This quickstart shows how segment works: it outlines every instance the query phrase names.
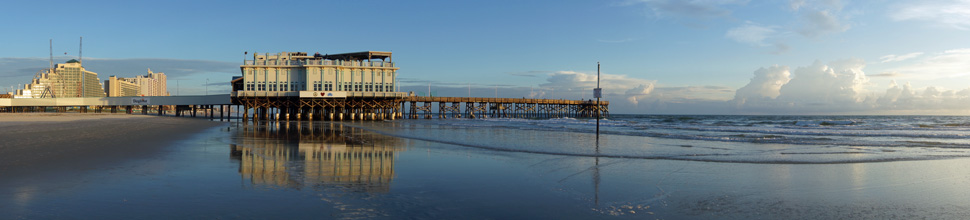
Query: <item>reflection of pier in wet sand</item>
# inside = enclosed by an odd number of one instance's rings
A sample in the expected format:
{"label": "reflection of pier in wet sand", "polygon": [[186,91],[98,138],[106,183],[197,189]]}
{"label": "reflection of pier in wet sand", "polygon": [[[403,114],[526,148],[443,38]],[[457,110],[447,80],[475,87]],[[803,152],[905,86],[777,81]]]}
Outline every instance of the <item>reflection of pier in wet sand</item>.
{"label": "reflection of pier in wet sand", "polygon": [[239,173],[254,184],[259,185],[299,188],[322,185],[346,187],[356,191],[379,192],[387,192],[394,175],[394,157],[396,152],[403,150],[402,143],[397,139],[369,134],[358,128],[354,128],[332,123],[293,122],[291,123],[268,123],[242,127],[236,134],[239,142],[231,146],[231,157],[240,163]]}

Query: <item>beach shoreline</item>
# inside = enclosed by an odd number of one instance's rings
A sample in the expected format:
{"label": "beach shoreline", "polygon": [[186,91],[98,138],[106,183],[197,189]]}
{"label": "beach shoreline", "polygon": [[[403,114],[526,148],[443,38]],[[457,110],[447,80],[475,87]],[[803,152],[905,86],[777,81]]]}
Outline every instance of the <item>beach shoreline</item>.
{"label": "beach shoreline", "polygon": [[102,168],[106,165],[132,158],[149,156],[172,143],[186,138],[197,132],[226,123],[198,119],[145,115],[117,114],[47,113],[5,113],[0,115],[0,177],[0,181],[10,181],[26,177],[61,172],[71,172]]}

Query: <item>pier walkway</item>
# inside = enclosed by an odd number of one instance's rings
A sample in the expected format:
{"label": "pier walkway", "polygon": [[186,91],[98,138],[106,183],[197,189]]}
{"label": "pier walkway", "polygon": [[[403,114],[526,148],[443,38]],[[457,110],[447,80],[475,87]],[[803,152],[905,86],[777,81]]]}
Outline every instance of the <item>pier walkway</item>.
{"label": "pier walkway", "polygon": [[[464,117],[471,118],[491,117],[500,118],[541,118],[564,117],[596,117],[597,110],[604,117],[609,116],[608,101],[602,101],[598,102],[590,100],[535,99],[523,98],[487,98],[465,97],[425,97],[412,96],[402,99],[402,105],[409,104],[407,118],[430,118],[436,114],[438,118],[460,118]],[[433,108],[435,102],[438,107],[436,112]]]}
{"label": "pier walkway", "polygon": [[239,93],[199,96],[104,97],[96,98],[48,98],[18,99],[0,98],[0,112],[63,112],[74,111],[83,113],[95,112],[156,114],[160,115],[171,114],[178,116],[188,114],[194,117],[198,113],[214,119],[218,113],[220,119],[232,116],[241,116],[243,120],[295,120],[391,120],[403,118],[413,119],[450,118],[544,118],[567,117],[596,117],[598,112],[601,117],[609,117],[608,101],[545,99],[510,98],[450,97],[437,97],[407,96],[402,92],[388,93],[374,93],[344,92],[337,95],[287,94],[281,93],[277,95]]}

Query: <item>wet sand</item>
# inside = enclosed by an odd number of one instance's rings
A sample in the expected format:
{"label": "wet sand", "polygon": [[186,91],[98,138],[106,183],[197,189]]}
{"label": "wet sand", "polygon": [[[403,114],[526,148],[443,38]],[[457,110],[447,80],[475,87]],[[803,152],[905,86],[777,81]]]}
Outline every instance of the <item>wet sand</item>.
{"label": "wet sand", "polygon": [[[24,178],[14,183],[0,183],[0,198],[0,219],[184,219],[252,218],[257,219],[644,219],[966,219],[969,215],[970,158],[910,161],[822,164],[776,164],[712,162],[583,156],[501,151],[436,142],[386,136],[367,129],[390,128],[387,122],[266,122],[258,125],[230,125],[230,129],[207,129],[157,148],[160,156],[134,158],[105,156],[107,149],[97,153],[78,152],[102,160],[124,160],[111,168],[99,168],[73,176],[55,175],[42,178]],[[602,147],[607,148],[625,143],[608,134]],[[159,121],[179,119],[162,117],[157,119],[123,118],[116,120]],[[432,134],[442,133],[442,129],[409,128],[405,126],[394,129],[419,129]],[[76,121],[57,124],[86,124]],[[208,121],[188,119],[187,123]],[[465,134],[481,134],[466,129]]]}
{"label": "wet sand", "polygon": [[173,141],[183,139],[201,130],[224,124],[200,119],[139,115],[117,114],[41,113],[12,113],[0,115],[0,177],[0,181],[8,181],[25,176],[55,172],[67,172],[93,169],[128,158],[149,156],[160,148],[168,145]]}

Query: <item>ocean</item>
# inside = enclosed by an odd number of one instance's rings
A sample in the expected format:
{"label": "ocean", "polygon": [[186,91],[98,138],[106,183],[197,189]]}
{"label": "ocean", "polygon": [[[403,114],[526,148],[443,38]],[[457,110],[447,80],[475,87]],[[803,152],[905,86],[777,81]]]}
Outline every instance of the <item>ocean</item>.
{"label": "ocean", "polygon": [[414,120],[402,120],[391,122],[393,129],[373,128],[389,135],[496,150],[565,155],[652,159],[660,159],[752,163],[847,163],[937,159],[970,156],[970,117],[962,116],[726,116],[704,115],[615,115],[600,122],[601,138],[598,148],[595,148],[595,119],[558,118],[548,119],[510,119],[504,118],[484,119]]}

